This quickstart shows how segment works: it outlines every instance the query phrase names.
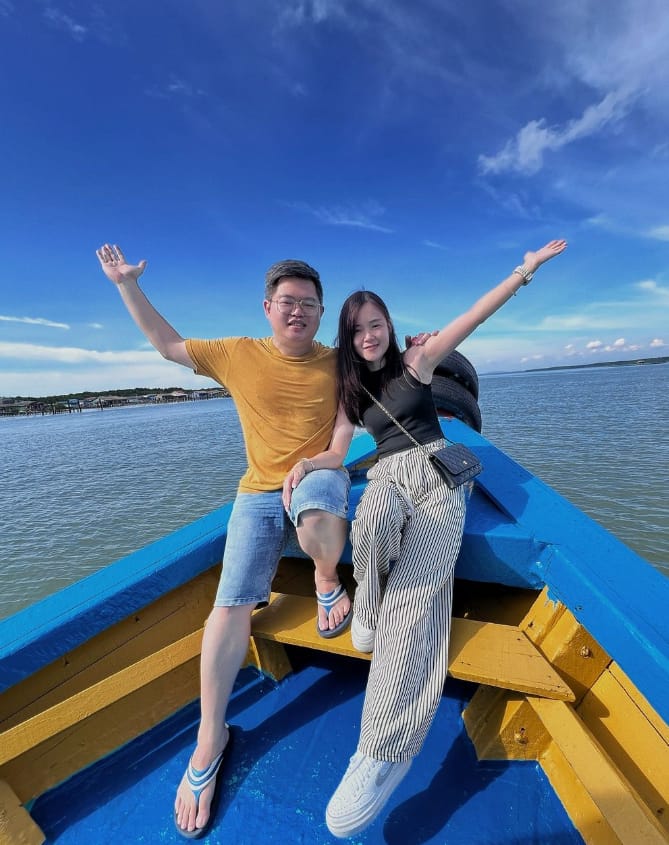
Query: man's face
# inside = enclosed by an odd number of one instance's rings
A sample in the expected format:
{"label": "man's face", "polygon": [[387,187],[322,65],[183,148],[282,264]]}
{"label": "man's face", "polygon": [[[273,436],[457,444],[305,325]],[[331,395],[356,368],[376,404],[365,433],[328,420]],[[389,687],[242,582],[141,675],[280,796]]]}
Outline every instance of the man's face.
{"label": "man's face", "polygon": [[314,283],[310,280],[293,277],[283,277],[276,287],[272,299],[264,301],[264,310],[272,328],[274,338],[279,344],[309,348],[319,327],[323,309],[320,304]]}

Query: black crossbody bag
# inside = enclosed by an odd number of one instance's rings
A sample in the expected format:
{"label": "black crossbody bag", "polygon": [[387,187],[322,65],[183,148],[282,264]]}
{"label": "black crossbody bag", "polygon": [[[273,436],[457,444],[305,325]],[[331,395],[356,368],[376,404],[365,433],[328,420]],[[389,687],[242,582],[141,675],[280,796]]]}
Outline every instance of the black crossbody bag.
{"label": "black crossbody bag", "polygon": [[371,393],[363,386],[365,391],[372,400],[411,441],[422,450],[428,459],[443,478],[449,488],[453,489],[471,480],[481,472],[483,467],[477,455],[462,443],[451,443],[447,446],[433,452],[429,451],[424,445],[419,443]]}

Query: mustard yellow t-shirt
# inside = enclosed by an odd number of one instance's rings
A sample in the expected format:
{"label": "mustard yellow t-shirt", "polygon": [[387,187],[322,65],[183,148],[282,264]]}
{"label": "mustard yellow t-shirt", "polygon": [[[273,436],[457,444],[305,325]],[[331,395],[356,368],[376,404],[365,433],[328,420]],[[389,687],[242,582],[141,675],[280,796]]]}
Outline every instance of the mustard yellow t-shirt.
{"label": "mustard yellow t-shirt", "polygon": [[235,402],[244,436],[248,467],[239,484],[239,492],[262,492],[280,489],[287,473],[299,458],[311,456],[328,448],[336,414],[336,390],[335,385],[336,355],[334,350],[315,341],[310,354],[299,357],[282,356],[270,338],[237,337],[208,340],[186,339],[186,348],[196,367],[195,372],[212,378],[227,388]]}

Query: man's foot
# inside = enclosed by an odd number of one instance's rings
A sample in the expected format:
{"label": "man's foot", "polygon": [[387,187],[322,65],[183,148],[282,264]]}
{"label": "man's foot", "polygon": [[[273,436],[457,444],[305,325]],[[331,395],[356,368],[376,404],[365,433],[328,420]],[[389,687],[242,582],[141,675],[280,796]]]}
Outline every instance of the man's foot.
{"label": "man's foot", "polygon": [[337,577],[333,578],[327,578],[316,575],[316,593],[318,601],[318,620],[317,625],[319,632],[327,634],[335,630],[340,631],[347,627],[350,621],[349,617],[351,612],[351,602],[347,592]]}
{"label": "man's foot", "polygon": [[230,728],[226,725],[225,745],[219,754],[208,760],[197,746],[189,762],[189,766],[178,788],[174,808],[174,818],[177,829],[185,838],[198,838],[206,832],[210,823],[212,802],[216,792],[219,770],[224,756],[230,745]]}
{"label": "man's foot", "polygon": [[351,759],[343,778],[329,802],[326,809],[326,821],[329,831],[338,838],[345,838],[358,834],[374,821],[411,766],[412,761],[392,762],[378,761],[357,751]]}
{"label": "man's foot", "polygon": [[351,626],[351,636],[353,645],[355,649],[363,653],[369,653],[373,652],[376,630],[365,627],[354,614]]}
{"label": "man's foot", "polygon": [[553,240],[537,251],[529,251],[525,253],[523,262],[530,272],[534,272],[545,262],[558,255],[566,249],[567,245],[567,241],[562,239]]}

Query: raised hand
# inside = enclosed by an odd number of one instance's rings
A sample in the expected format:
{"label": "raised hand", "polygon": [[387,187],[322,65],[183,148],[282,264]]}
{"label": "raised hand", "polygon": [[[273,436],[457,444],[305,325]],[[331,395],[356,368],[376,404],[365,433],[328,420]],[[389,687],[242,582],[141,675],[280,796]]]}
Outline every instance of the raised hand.
{"label": "raised hand", "polygon": [[438,335],[438,330],[434,330],[431,332],[421,332],[415,336],[405,335],[405,344],[406,348],[413,346],[423,346],[429,338]]}
{"label": "raised hand", "polygon": [[537,268],[547,261],[563,252],[567,245],[567,241],[563,239],[559,239],[551,241],[537,251],[529,251],[524,254],[524,264],[531,272],[535,272]]}
{"label": "raised hand", "polygon": [[146,260],[142,260],[136,265],[132,265],[127,262],[121,248],[117,245],[104,244],[96,253],[101,265],[103,271],[110,281],[117,285],[121,284],[128,281],[136,281],[143,272],[147,264]]}

